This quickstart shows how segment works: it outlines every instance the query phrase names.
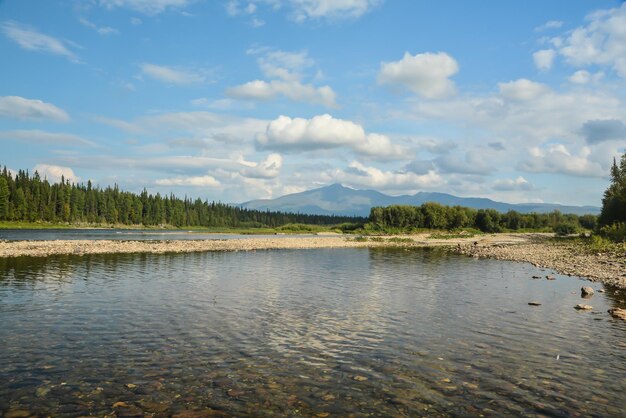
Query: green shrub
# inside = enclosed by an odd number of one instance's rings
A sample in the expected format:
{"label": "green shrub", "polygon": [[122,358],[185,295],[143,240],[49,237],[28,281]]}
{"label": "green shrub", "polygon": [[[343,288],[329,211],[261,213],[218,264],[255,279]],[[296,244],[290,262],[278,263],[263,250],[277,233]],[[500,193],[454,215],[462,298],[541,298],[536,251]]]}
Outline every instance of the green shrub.
{"label": "green shrub", "polygon": [[554,232],[559,236],[564,236],[573,234],[577,232],[577,226],[571,223],[558,223],[554,228]]}

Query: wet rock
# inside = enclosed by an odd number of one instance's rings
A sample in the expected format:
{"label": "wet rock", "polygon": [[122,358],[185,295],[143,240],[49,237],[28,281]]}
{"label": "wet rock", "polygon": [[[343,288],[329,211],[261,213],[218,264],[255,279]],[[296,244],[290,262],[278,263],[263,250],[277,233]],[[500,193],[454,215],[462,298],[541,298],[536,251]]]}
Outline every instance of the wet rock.
{"label": "wet rock", "polygon": [[541,276],[534,275],[533,274],[532,279],[541,279]]}
{"label": "wet rock", "polygon": [[111,406],[114,408],[122,408],[129,407],[127,406],[129,405],[122,401],[118,401],[120,402],[116,402]]}
{"label": "wet rock", "polygon": [[172,415],[172,418],[200,418],[219,417],[223,417],[230,416],[222,411],[210,409],[205,409],[203,410],[187,410],[176,413]]}
{"label": "wet rock", "polygon": [[51,389],[50,387],[43,386],[38,388],[37,389],[35,393],[38,398],[44,398],[49,393]]}
{"label": "wet rock", "polygon": [[125,384],[125,387],[132,390],[133,389],[137,388],[137,385],[132,383],[127,383],[129,384]]}
{"label": "wet rock", "polygon": [[616,308],[611,308],[613,309],[609,309],[608,312],[613,318],[619,319],[626,320],[626,309]]}
{"label": "wet rock", "polygon": [[580,310],[591,310],[594,308],[590,305],[584,304],[578,304],[574,306],[575,309]]}
{"label": "wet rock", "polygon": [[326,394],[322,396],[321,399],[327,402],[329,402],[334,400],[337,398],[334,395],[330,394]]}
{"label": "wet rock", "polygon": [[556,277],[552,275],[546,275],[546,279],[549,280],[556,280]]}
{"label": "wet rock", "polygon": [[245,395],[245,391],[235,388],[231,388],[233,389],[228,390],[227,394],[231,397],[240,397],[244,395]]}
{"label": "wet rock", "polygon": [[541,306],[541,303],[536,301],[532,301],[527,303],[529,304],[527,305],[534,306]]}
{"label": "wet rock", "polygon": [[605,293],[605,290],[603,289],[599,289],[598,292],[601,293]]}
{"label": "wet rock", "polygon": [[30,411],[26,410],[16,409],[12,410],[8,410],[4,415],[4,418],[27,418],[31,416],[32,415]]}
{"label": "wet rock", "polygon": [[593,297],[594,292],[593,288],[589,287],[582,287],[581,290],[581,297],[586,298],[590,298],[592,295]]}
{"label": "wet rock", "polygon": [[357,375],[353,377],[353,381],[354,380],[358,382],[362,382],[368,380],[368,378],[364,376],[358,375]]}

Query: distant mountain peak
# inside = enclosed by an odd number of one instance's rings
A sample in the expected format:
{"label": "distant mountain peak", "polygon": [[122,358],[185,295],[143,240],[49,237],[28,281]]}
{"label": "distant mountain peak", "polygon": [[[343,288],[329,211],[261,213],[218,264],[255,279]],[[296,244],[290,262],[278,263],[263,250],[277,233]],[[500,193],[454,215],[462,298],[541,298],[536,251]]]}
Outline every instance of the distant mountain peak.
{"label": "distant mountain peak", "polygon": [[351,188],[338,183],[328,185],[298,193],[289,194],[273,199],[265,199],[249,201],[238,205],[244,208],[321,215],[359,216],[364,217],[369,216],[370,210],[374,206],[405,205],[413,205],[418,206],[427,202],[434,202],[450,206],[458,205],[479,209],[495,209],[501,212],[513,210],[523,213],[528,213],[532,212],[545,213],[558,210],[564,213],[570,213],[579,215],[588,214],[599,214],[600,208],[592,206],[568,206],[545,203],[512,204],[494,201],[487,198],[460,197],[440,192],[419,192],[412,195],[390,196],[374,190],[363,190]]}

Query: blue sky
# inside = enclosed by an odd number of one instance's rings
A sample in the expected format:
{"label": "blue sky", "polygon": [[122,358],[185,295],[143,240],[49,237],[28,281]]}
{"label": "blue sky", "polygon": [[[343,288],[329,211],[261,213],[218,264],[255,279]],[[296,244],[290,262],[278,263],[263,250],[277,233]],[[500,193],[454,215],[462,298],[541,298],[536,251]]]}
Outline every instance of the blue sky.
{"label": "blue sky", "polygon": [[385,0],[260,0],[240,1],[176,0],[0,0],[0,163],[12,169],[36,170],[52,180],[64,177],[103,186],[116,183],[126,190],[158,192],[232,202],[273,197],[335,183],[396,194],[435,191],[515,202],[546,202],[599,205],[613,157],[620,156],[626,145],[626,4],[616,0],[567,0],[508,2]]}

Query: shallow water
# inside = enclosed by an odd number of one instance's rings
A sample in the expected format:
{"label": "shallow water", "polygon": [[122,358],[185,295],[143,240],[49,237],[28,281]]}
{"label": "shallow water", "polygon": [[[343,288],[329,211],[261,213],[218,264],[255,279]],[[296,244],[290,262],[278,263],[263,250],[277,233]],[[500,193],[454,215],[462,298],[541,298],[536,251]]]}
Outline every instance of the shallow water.
{"label": "shallow water", "polygon": [[[585,284],[600,290],[601,285],[557,275],[557,281],[533,280],[530,276],[552,274],[526,264],[467,258],[435,250],[349,249],[319,249],[150,255],[136,254],[0,259],[0,411],[24,409],[40,415],[67,416],[140,415],[168,416],[188,410],[220,410],[236,416],[347,416],[473,416],[478,415],[623,416],[626,403],[626,322],[612,319],[605,311],[611,307],[625,307],[626,294],[610,289],[583,302],[593,305],[593,312],[577,312],[572,306],[581,302],[580,287]],[[540,307],[527,306],[529,301],[541,301]]]}

